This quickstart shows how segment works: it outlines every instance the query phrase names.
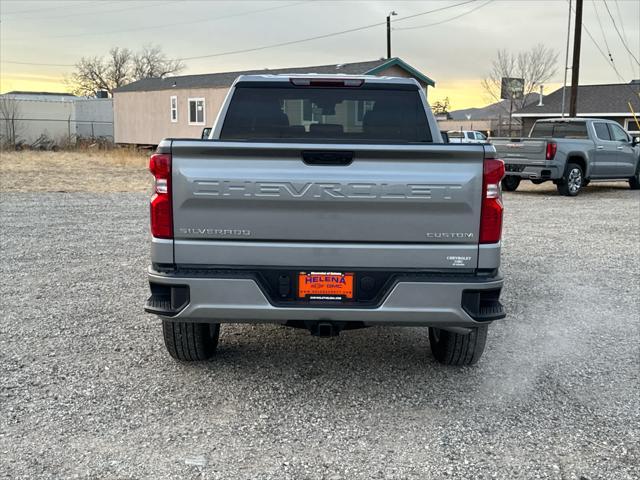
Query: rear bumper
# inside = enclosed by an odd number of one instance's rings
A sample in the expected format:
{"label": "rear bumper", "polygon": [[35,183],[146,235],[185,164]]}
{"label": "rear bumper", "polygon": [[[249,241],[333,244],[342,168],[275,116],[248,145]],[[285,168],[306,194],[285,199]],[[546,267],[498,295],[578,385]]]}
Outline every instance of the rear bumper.
{"label": "rear bumper", "polygon": [[557,165],[553,164],[545,165],[535,165],[516,163],[510,163],[505,160],[505,175],[514,176],[524,179],[535,180],[553,180],[561,178],[563,173],[562,169]]}
{"label": "rear bumper", "polygon": [[295,305],[289,306],[276,305],[255,278],[245,274],[217,276],[178,275],[159,273],[150,269],[148,276],[152,291],[152,295],[145,306],[146,311],[174,321],[190,321],[220,323],[286,323],[292,321],[360,322],[366,325],[382,325],[431,326],[454,329],[465,329],[505,317],[499,298],[503,282],[502,277],[484,278],[471,275],[465,276],[426,278],[422,276],[402,275],[390,286],[378,304],[365,307],[342,306],[338,304],[306,306]]}

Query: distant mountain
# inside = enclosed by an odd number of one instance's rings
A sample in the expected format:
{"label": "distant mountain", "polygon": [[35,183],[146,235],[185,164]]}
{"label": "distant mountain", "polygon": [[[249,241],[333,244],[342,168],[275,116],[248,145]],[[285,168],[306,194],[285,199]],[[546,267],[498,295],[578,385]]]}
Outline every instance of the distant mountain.
{"label": "distant mountain", "polygon": [[[449,112],[449,115],[452,120],[467,120],[467,115],[471,115],[471,119],[475,120],[486,119],[491,119],[498,118],[500,114],[509,116],[509,100],[501,100],[501,101],[482,107],[462,109]],[[537,102],[539,97],[538,93],[532,93],[527,96],[526,106],[533,102]]]}

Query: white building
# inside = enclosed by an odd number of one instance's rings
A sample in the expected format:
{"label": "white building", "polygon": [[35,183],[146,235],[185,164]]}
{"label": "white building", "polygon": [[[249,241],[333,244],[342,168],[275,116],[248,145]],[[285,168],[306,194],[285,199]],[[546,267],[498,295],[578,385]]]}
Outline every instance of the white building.
{"label": "white building", "polygon": [[65,143],[74,142],[79,138],[105,138],[113,141],[113,105],[111,99],[78,97],[70,94],[42,92],[10,92],[0,96],[0,134],[3,142],[33,144],[43,135],[57,143]]}

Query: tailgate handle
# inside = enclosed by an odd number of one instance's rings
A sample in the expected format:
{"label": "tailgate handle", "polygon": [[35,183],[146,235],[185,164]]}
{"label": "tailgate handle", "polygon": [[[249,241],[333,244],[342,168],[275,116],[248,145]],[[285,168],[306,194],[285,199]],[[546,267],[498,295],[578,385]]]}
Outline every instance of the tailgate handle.
{"label": "tailgate handle", "polygon": [[354,155],[354,151],[302,151],[302,158],[305,164],[310,165],[323,165],[330,166],[349,165],[353,162]]}

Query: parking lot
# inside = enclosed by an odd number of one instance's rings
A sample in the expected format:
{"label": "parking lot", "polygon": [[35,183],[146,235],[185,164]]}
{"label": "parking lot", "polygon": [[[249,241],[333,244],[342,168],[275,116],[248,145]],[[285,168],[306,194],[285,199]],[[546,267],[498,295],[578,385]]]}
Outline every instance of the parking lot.
{"label": "parking lot", "polygon": [[428,348],[427,328],[375,328],[346,332],[337,338],[314,338],[305,332],[277,326],[223,326],[218,357],[211,363],[190,365],[174,362],[163,348],[159,321],[141,310],[147,294],[147,193],[53,193],[13,192],[0,194],[2,266],[0,345],[0,472],[7,478],[383,479],[469,478],[480,479],[638,479],[640,461],[640,372],[640,194],[625,183],[592,184],[577,198],[559,197],[551,183],[505,195],[506,212],[502,271],[506,277],[503,300],[509,316],[491,327],[486,352],[477,367],[448,368],[435,363]]}

